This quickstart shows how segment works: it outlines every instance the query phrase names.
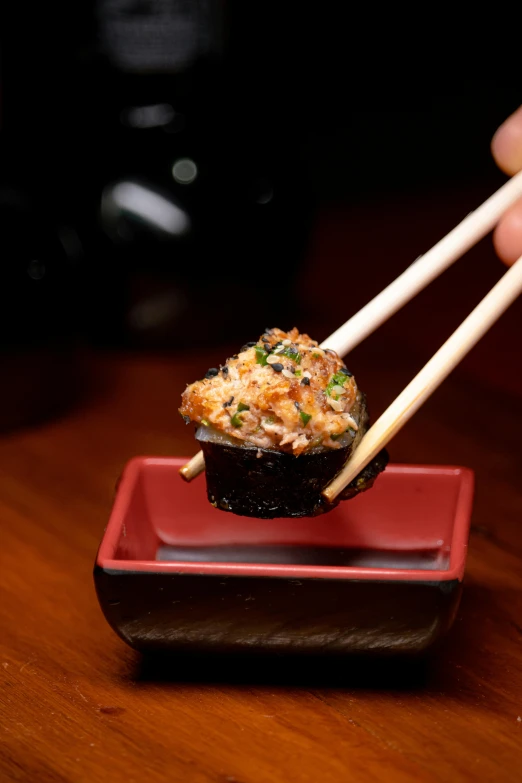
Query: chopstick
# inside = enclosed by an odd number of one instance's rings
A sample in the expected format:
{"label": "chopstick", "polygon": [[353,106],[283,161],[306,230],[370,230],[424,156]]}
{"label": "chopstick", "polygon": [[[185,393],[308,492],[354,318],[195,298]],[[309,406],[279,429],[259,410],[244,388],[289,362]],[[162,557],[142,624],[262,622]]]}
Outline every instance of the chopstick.
{"label": "chopstick", "polygon": [[398,277],[321,344],[321,348],[329,348],[335,350],[342,358],[381,325],[491,231],[505,212],[522,196],[522,171],[510,179],[480,206],[472,212],[427,252],[416,260]]}
{"label": "chopstick", "polygon": [[[522,171],[508,181],[426,253],[418,258],[397,278],[343,325],[321,343],[321,348],[330,348],[343,357],[411,299],[457,260],[462,255],[492,230],[504,212],[522,196]],[[180,469],[180,475],[188,482],[205,470],[203,453],[200,451],[184,466]]]}
{"label": "chopstick", "polygon": [[323,490],[322,495],[331,502],[364,468],[405,424],[504,312],[522,292],[522,255],[484,298],[380,417],[364,436],[352,457],[334,480]]}
{"label": "chopstick", "polygon": [[185,481],[189,482],[205,470],[205,465],[203,452],[199,451],[194,457],[179,470],[180,475]]}

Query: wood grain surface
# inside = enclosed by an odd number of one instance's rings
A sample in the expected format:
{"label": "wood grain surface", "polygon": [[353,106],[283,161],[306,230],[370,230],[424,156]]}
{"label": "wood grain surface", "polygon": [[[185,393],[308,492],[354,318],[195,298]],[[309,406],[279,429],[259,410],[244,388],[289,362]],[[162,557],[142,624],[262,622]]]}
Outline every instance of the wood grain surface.
{"label": "wood grain surface", "polygon": [[[190,783],[265,783],[363,781],[519,781],[522,773],[522,371],[521,367],[522,305],[519,300],[390,445],[393,461],[462,464],[475,469],[477,486],[465,590],[456,625],[435,658],[415,663],[348,660],[322,667],[321,660],[240,665],[236,662],[143,660],[114,635],[101,615],[93,588],[92,566],[113,499],[115,482],[126,460],[137,454],[192,454],[196,444],[176,413],[182,388],[205,369],[224,359],[232,347],[211,343],[204,353],[189,350],[169,356],[99,354],[85,358],[89,385],[78,405],[56,420],[0,438],[0,780],[33,783],[179,781]],[[299,282],[302,311],[297,326],[321,340],[484,198],[491,189],[483,186],[393,203],[367,204],[323,215]],[[487,239],[350,355],[348,364],[367,393],[373,418],[379,414],[503,272]],[[338,299],[317,296],[317,285],[326,269],[337,278]]]}

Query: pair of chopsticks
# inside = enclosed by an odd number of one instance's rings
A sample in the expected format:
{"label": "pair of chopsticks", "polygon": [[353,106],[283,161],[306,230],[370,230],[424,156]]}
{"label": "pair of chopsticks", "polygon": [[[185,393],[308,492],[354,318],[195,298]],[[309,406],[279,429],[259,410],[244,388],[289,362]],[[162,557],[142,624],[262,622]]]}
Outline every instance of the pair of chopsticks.
{"label": "pair of chopsticks", "polygon": [[[387,444],[522,292],[522,256],[514,264],[401,393],[362,438],[358,447],[343,469],[321,494],[331,502]],[[513,177],[426,253],[420,257],[386,288],[322,343],[320,347],[334,350],[343,357],[422,290],[493,229],[503,215],[522,195],[522,171]],[[179,471],[188,482],[204,470],[204,453],[200,452]]]}

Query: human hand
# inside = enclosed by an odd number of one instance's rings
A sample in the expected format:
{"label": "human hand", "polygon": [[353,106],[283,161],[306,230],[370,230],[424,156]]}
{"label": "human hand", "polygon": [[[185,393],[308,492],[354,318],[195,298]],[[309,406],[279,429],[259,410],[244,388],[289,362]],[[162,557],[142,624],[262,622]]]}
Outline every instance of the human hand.
{"label": "human hand", "polygon": [[[500,169],[510,176],[522,170],[522,105],[499,127],[492,140],[491,147],[493,156]],[[522,199],[505,214],[495,229],[493,239],[495,249],[500,258],[507,264],[513,264],[522,254]]]}

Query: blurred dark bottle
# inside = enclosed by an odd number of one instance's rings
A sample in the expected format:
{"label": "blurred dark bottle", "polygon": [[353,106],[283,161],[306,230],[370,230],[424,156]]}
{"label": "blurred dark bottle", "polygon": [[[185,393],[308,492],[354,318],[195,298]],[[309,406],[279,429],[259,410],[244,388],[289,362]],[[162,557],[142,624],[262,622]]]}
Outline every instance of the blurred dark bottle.
{"label": "blurred dark bottle", "polygon": [[87,335],[98,344],[165,348],[256,336],[269,323],[293,326],[297,277],[309,229],[312,206],[295,136],[270,94],[277,70],[270,64],[270,46],[256,28],[263,15],[245,14],[241,3],[224,4],[213,0],[95,0],[35,7],[25,52],[31,51],[32,66],[13,45],[9,53],[12,59],[11,102],[15,143],[29,182],[60,220],[72,226],[83,248],[81,282]]}
{"label": "blurred dark bottle", "polygon": [[11,111],[19,103],[28,102],[30,95],[17,90],[16,58],[6,57],[11,51],[8,45],[3,51],[0,85],[0,430],[2,434],[23,426],[39,423],[69,407],[77,398],[82,388],[83,362],[80,347],[82,301],[77,278],[82,251],[75,229],[55,207],[53,188],[41,175],[38,159],[47,153],[39,148],[38,127],[34,119],[30,126],[32,143],[28,143],[16,112]]}

